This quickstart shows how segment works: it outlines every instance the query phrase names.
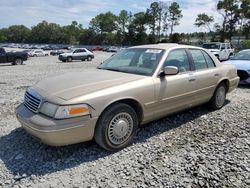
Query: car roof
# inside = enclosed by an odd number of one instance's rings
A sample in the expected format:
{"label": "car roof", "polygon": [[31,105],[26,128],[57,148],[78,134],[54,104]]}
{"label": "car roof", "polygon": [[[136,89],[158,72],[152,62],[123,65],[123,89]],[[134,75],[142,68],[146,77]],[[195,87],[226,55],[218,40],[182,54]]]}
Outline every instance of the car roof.
{"label": "car roof", "polygon": [[160,43],[158,44],[154,44],[144,45],[129,47],[132,48],[147,48],[158,49],[162,49],[167,50],[175,48],[187,48],[202,49],[199,47],[187,45],[185,45],[174,43]]}

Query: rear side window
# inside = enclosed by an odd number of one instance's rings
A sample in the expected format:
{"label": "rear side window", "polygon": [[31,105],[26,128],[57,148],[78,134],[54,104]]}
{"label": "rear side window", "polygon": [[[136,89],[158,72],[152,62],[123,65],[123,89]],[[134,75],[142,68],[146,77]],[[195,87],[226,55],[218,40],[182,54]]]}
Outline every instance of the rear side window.
{"label": "rear side window", "polygon": [[183,49],[176,49],[178,50],[174,50],[170,52],[166,60],[165,59],[164,67],[167,66],[174,66],[178,67],[180,73],[181,72],[185,72],[190,71],[190,67],[188,57],[185,50]]}
{"label": "rear side window", "polygon": [[197,70],[207,69],[208,68],[207,65],[206,61],[201,50],[191,49],[189,50],[192,56],[196,71]]}
{"label": "rear side window", "polygon": [[208,68],[212,68],[216,66],[215,65],[212,59],[211,58],[206,52],[202,51],[203,54],[207,63]]}

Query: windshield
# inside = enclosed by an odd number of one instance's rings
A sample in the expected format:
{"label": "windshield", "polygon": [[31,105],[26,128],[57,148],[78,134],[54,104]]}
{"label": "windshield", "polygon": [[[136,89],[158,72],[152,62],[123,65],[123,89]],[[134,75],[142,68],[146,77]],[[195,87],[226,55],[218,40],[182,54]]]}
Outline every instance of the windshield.
{"label": "windshield", "polygon": [[126,49],[121,51],[105,61],[97,68],[101,69],[115,71],[134,74],[144,75],[149,76],[153,74],[165,50],[161,49],[137,48],[129,48],[131,49]]}
{"label": "windshield", "polygon": [[203,48],[210,49],[220,49],[220,45],[218,44],[212,43],[210,44],[203,44]]}
{"label": "windshield", "polygon": [[231,58],[233,60],[249,60],[250,62],[250,50],[248,51],[242,51],[236,54],[234,54],[236,55]]}

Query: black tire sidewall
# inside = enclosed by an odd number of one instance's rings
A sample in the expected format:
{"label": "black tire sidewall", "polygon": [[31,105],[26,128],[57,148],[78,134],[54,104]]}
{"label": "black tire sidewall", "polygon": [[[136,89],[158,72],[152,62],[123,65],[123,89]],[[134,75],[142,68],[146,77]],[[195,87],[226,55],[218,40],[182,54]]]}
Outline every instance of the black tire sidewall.
{"label": "black tire sidewall", "polygon": [[73,58],[72,57],[68,57],[67,60],[67,62],[72,62]]}
{"label": "black tire sidewall", "polygon": [[[23,60],[20,58],[16,58],[14,62],[15,65],[22,65],[23,64]],[[20,60],[20,63],[16,62],[19,60]]]}
{"label": "black tire sidewall", "polygon": [[[138,127],[138,118],[136,113],[133,108],[126,104],[120,103],[116,103],[105,110],[99,119],[97,123],[97,125],[95,133],[95,139],[98,144],[104,148],[111,151],[117,151],[126,147],[132,143],[133,139],[134,136]],[[119,145],[114,145],[116,144],[111,143],[108,137],[108,130],[109,124],[113,117],[118,114],[124,112],[129,113],[133,120],[133,130],[129,138],[123,143]]]}
{"label": "black tire sidewall", "polygon": [[[220,83],[216,89],[212,98],[210,102],[210,107],[211,107],[216,110],[219,109],[220,109],[224,106],[226,97],[226,92],[227,94],[226,89],[226,85],[224,83]],[[222,106],[218,106],[216,99],[216,97],[218,93],[219,88],[220,88],[223,87],[225,91],[225,95],[224,102]]]}

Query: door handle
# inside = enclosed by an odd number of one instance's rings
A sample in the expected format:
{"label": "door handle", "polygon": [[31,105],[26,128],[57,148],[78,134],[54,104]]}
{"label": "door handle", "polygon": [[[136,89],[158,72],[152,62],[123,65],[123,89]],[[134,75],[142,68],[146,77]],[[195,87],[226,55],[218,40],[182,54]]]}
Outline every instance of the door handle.
{"label": "door handle", "polygon": [[195,78],[191,78],[190,80],[189,78],[189,82],[192,82],[197,80]]}
{"label": "door handle", "polygon": [[220,75],[217,73],[213,75],[216,77],[218,77]]}

